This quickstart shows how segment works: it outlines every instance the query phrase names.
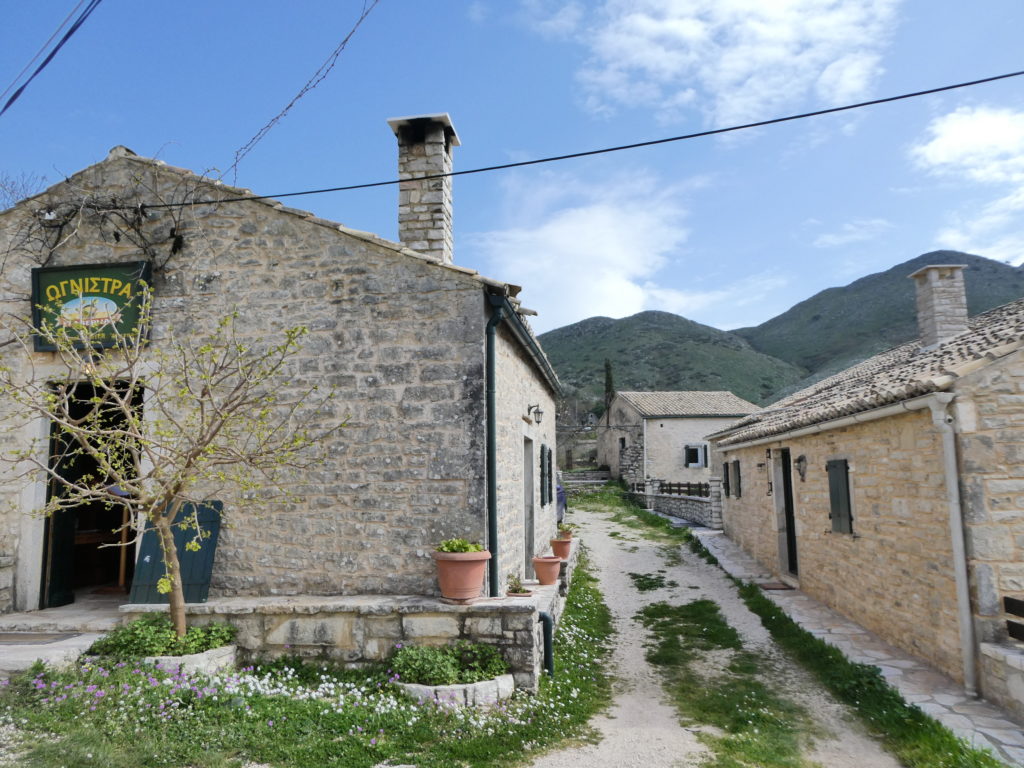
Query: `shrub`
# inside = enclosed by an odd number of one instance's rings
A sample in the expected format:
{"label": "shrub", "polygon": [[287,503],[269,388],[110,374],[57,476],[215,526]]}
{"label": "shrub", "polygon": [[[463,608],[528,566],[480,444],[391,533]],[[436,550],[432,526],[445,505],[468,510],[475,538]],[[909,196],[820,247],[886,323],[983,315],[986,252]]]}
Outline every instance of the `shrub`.
{"label": "shrub", "polygon": [[173,656],[198,653],[229,644],[234,640],[237,628],[225,623],[190,627],[184,637],[178,638],[167,613],[149,613],[142,617],[110,632],[93,643],[88,652],[95,655],[131,658],[168,655]]}
{"label": "shrub", "polygon": [[483,545],[471,542],[463,538],[452,538],[441,542],[437,547],[437,551],[441,552],[452,553],[479,552],[483,551]]}
{"label": "shrub", "polygon": [[497,648],[490,645],[460,641],[454,645],[443,647],[421,646],[404,646],[398,649],[391,661],[391,667],[402,682],[429,685],[448,685],[462,683],[472,683],[493,678],[508,672],[508,667]]}

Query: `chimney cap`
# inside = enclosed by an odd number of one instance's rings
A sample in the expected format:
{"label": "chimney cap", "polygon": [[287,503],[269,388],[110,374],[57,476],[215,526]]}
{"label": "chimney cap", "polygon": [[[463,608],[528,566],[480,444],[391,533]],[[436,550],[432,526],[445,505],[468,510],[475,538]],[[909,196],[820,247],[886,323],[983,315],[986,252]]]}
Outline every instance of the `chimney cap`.
{"label": "chimney cap", "polygon": [[397,137],[402,127],[421,121],[427,121],[440,124],[445,128],[445,132],[452,146],[461,146],[461,143],[448,113],[435,113],[421,115],[390,118],[386,121]]}
{"label": "chimney cap", "polygon": [[969,266],[965,264],[932,264],[921,268],[908,276],[908,278],[915,278],[933,270],[965,269]]}

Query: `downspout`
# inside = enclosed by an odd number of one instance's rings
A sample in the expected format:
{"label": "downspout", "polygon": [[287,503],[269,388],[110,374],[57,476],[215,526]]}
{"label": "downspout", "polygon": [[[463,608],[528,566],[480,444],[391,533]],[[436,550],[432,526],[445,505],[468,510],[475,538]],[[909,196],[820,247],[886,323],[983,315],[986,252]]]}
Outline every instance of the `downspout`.
{"label": "downspout", "polygon": [[970,600],[968,580],[968,570],[964,538],[964,528],[960,497],[960,491],[953,416],[947,412],[948,405],[956,396],[949,393],[936,393],[929,402],[933,422],[942,436],[943,460],[957,600],[959,631],[962,656],[964,687],[969,695],[977,696],[975,650],[975,637]]}
{"label": "downspout", "polygon": [[642,437],[643,443],[642,466],[642,481],[646,488],[646,484],[648,479],[647,464],[647,419],[642,417]]}
{"label": "downspout", "polygon": [[487,485],[487,529],[488,549],[491,554],[488,565],[489,597],[499,597],[498,527],[497,500],[496,376],[496,336],[497,328],[504,318],[503,299],[489,295],[493,310],[486,327],[486,461]]}
{"label": "downspout", "polygon": [[543,611],[539,611],[538,616],[543,625],[542,627],[543,637],[543,662],[544,668],[552,680],[555,676],[553,653],[553,634],[554,620],[550,613]]}

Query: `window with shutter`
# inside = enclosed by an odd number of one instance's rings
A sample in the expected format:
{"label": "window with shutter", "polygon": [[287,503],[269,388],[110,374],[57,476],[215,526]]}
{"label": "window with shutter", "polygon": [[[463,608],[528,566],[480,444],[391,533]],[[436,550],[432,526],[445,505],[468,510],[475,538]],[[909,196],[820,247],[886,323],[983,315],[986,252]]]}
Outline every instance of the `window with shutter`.
{"label": "window with shutter", "polygon": [[828,476],[830,503],[830,517],[832,524],[832,531],[839,533],[852,533],[852,515],[849,485],[849,468],[847,459],[827,460],[826,467]]}
{"label": "window with shutter", "polygon": [[740,464],[739,460],[734,460],[732,463],[732,490],[735,497],[740,499],[741,495],[741,479]]}
{"label": "window with shutter", "polygon": [[703,468],[707,466],[707,444],[689,444],[684,447],[684,466],[687,468]]}
{"label": "window with shutter", "polygon": [[547,494],[547,490],[548,486],[547,481],[547,446],[542,443],[540,450],[540,502],[542,507],[548,503]]}
{"label": "window with shutter", "polygon": [[725,462],[722,466],[722,486],[725,498],[730,496],[730,478],[729,463]]}
{"label": "window with shutter", "polygon": [[550,447],[547,452],[547,496],[549,504],[555,501],[554,484],[554,476],[553,451]]}

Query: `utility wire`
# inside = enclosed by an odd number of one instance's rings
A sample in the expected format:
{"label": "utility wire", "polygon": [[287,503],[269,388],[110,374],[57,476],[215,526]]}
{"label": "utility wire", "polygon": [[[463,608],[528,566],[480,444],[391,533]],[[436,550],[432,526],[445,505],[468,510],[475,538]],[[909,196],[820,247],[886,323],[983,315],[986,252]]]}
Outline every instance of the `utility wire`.
{"label": "utility wire", "polygon": [[326,78],[335,65],[340,55],[363,22],[380,0],[374,0],[368,3],[364,0],[362,13],[352,28],[327,59],[285,107],[265,125],[241,148],[235,152],[234,161],[220,177],[233,170],[237,175],[237,167],[241,161],[255,146],[291,109],[299,100]]}
{"label": "utility wire", "polygon": [[40,49],[11,82],[5,90],[0,95],[0,99],[4,98],[10,92],[29,69],[44,52],[68,23],[72,17],[87,0],[79,0],[78,4],[73,8],[46,42],[42,45]]}
{"label": "utility wire", "polygon": [[31,75],[9,98],[0,111],[1,117],[11,105],[19,98],[26,88],[48,65],[63,46],[80,28],[102,0],[90,0],[87,6],[53,49]]}
{"label": "utility wire", "polygon": [[[414,177],[416,181],[468,175],[535,165],[604,154],[723,134],[878,105],[1014,78],[1024,75],[1022,70],[965,82],[835,107],[770,119],[665,138],[611,147],[458,171]],[[199,204],[215,204],[292,197],[397,185],[404,179],[392,179],[384,181],[267,195],[257,195],[182,203],[146,204],[147,208],[157,209]]]}

